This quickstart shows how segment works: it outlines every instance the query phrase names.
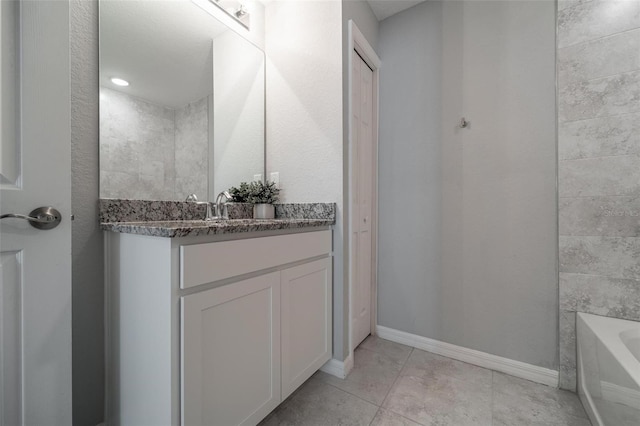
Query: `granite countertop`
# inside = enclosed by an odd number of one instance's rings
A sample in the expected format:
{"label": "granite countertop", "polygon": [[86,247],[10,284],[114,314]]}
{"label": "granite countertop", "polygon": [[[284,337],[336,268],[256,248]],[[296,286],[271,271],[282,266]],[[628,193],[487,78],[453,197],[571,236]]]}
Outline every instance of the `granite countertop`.
{"label": "granite countertop", "polygon": [[317,219],[306,219],[284,218],[282,219],[236,219],[205,221],[201,220],[166,221],[126,222],[117,222],[101,223],[101,229],[116,232],[170,238],[192,236],[217,235],[235,233],[252,232],[330,226],[335,223],[335,219],[331,218]]}
{"label": "granite countertop", "polygon": [[229,219],[207,221],[201,220],[205,212],[205,206],[186,202],[108,199],[100,199],[100,217],[101,229],[114,232],[173,238],[177,237],[211,235],[293,229],[313,227],[326,227],[335,224],[336,216],[336,203],[301,203],[275,204],[276,219],[252,219],[252,205],[228,203]]}

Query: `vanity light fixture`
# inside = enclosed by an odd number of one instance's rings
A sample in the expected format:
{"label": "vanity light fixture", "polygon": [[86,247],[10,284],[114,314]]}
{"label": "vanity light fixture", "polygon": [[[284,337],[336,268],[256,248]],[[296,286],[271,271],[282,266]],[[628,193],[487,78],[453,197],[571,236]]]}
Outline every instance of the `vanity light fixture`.
{"label": "vanity light fixture", "polygon": [[242,25],[245,29],[249,30],[250,24],[251,7],[244,4],[244,0],[191,0],[197,4],[215,17],[220,19],[212,10],[205,6],[205,4],[212,4],[216,6],[236,22]]}
{"label": "vanity light fixture", "polygon": [[118,86],[125,87],[129,86],[129,82],[125,80],[120,78],[114,77],[115,78],[111,78],[111,82],[116,85]]}
{"label": "vanity light fixture", "polygon": [[246,7],[241,3],[240,4],[239,8],[235,11],[234,16],[235,14],[236,18],[240,19],[247,14],[248,14],[248,11]]}

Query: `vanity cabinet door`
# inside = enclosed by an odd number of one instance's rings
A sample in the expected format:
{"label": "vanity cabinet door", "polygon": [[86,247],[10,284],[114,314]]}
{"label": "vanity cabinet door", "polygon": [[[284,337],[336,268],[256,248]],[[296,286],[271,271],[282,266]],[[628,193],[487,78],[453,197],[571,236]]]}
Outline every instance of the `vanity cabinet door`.
{"label": "vanity cabinet door", "polygon": [[332,266],[330,257],[287,269],[282,271],[281,283],[282,303],[281,309],[282,353],[282,396],[283,401],[288,396],[331,358],[332,352],[332,308]]}
{"label": "vanity cabinet door", "polygon": [[182,300],[182,425],[187,426],[210,426],[255,425],[280,403],[280,272],[275,272],[254,278],[186,296]]}

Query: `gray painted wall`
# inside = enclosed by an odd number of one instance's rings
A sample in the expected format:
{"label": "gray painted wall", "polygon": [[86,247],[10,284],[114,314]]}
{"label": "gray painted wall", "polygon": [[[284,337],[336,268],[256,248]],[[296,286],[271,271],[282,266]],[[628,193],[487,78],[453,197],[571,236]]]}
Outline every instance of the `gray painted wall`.
{"label": "gray painted wall", "polygon": [[[555,98],[555,14],[553,2],[508,2],[475,1],[469,2],[426,2],[380,22],[379,51],[383,64],[381,71],[380,176],[379,321],[381,325],[544,367],[557,369],[557,268]],[[463,115],[471,121],[471,128],[462,130],[455,127]]]}
{"label": "gray painted wall", "polygon": [[379,23],[370,6],[366,0],[342,0],[343,41],[345,49],[343,57],[343,69],[346,62],[348,50],[346,50],[348,46],[348,24],[349,20],[353,20],[372,47],[376,50],[378,43]]}
{"label": "gray painted wall", "polygon": [[442,131],[440,127],[442,88],[442,2],[427,2],[383,20],[380,25],[379,52],[382,63],[380,75],[379,191],[379,234],[378,321],[380,325],[443,340],[444,336],[440,331],[442,317],[441,282],[441,187]]}
{"label": "gray painted wall", "polygon": [[99,164],[98,21],[98,5],[96,1],[72,0],[70,4],[71,94],[72,192],[72,211],[75,216],[72,229],[72,290],[73,424],[80,426],[93,426],[102,422],[104,418],[104,328],[103,237],[98,224]]}
{"label": "gray painted wall", "polygon": [[571,2],[561,1],[558,6],[558,139],[559,161],[560,341],[560,386],[575,391],[576,378],[575,311],[584,312],[640,321],[640,186],[638,182],[640,157],[640,2],[619,1],[601,2]]}

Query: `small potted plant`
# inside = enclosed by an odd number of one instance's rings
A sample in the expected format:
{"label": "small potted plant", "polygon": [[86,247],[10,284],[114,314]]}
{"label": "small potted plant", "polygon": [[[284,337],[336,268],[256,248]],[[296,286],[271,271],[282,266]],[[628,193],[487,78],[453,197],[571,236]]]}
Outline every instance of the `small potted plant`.
{"label": "small potted plant", "polygon": [[237,203],[249,203],[248,199],[250,191],[250,185],[246,182],[241,182],[238,187],[231,187],[228,191],[232,197],[232,202]]}
{"label": "small potted plant", "polygon": [[[254,204],[253,209],[253,215],[254,219],[273,219],[275,216],[275,208],[272,204],[278,202],[280,189],[278,189],[275,182],[269,182],[255,181],[248,184],[246,195],[246,202]],[[242,188],[242,183],[240,187]]]}

